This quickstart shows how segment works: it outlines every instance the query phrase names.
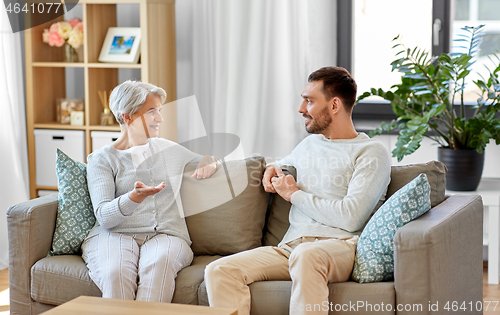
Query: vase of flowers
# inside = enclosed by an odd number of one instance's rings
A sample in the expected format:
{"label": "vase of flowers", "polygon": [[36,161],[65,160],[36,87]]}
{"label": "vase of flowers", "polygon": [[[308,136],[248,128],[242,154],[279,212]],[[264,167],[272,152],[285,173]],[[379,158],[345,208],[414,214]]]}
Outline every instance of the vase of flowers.
{"label": "vase of flowers", "polygon": [[78,62],[79,58],[76,49],[80,47],[83,43],[83,22],[79,19],[75,18],[68,21],[57,22],[51,25],[49,29],[45,29],[42,36],[43,38],[43,42],[48,44],[51,46],[60,47],[65,46],[64,62]]}

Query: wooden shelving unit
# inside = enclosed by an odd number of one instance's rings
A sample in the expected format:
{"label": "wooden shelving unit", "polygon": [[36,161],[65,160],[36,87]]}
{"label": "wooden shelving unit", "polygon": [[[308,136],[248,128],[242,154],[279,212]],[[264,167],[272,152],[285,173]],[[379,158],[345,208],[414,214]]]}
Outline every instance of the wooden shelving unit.
{"label": "wooden shelving unit", "polygon": [[[81,62],[73,63],[63,62],[64,48],[51,47],[42,41],[42,31],[56,21],[65,20],[63,16],[25,31],[27,133],[30,175],[30,198],[35,198],[39,189],[57,189],[57,187],[36,186],[36,159],[34,129],[61,129],[85,131],[85,142],[86,156],[91,153],[92,146],[90,132],[95,131],[120,131],[119,126],[100,126],[100,117],[102,110],[97,91],[102,90],[110,91],[120,83],[118,77],[119,69],[139,69],[142,81],[149,82],[164,88],[167,93],[167,103],[176,100],[175,12],[175,0],[80,0],[78,6],[82,6],[84,29],[84,45],[78,49]],[[121,4],[136,4],[139,8],[138,12],[141,31],[141,55],[139,64],[107,63],[99,63],[98,59],[108,28],[117,26],[117,7]],[[85,124],[81,126],[62,125],[56,122],[56,99],[61,98],[70,98],[75,96],[66,94],[66,71],[68,67],[83,69],[85,98]],[[163,113],[164,122],[159,136],[176,141],[177,136],[176,129],[176,112]],[[28,18],[34,21],[41,18],[36,14],[31,14]]]}

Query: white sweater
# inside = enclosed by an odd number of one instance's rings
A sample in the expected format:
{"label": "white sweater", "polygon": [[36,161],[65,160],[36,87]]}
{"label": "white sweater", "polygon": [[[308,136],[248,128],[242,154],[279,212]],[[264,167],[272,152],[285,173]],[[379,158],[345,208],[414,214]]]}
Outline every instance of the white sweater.
{"label": "white sweater", "polygon": [[297,169],[297,183],[300,190],[292,194],[291,199],[292,205],[289,216],[290,226],[280,245],[304,236],[344,238],[359,234],[369,219],[374,209],[384,201],[390,179],[391,163],[389,152],[382,143],[377,140],[369,138],[366,134],[361,133],[354,139],[331,140],[317,134],[308,136],[286,157],[274,163],[279,166],[290,165]]}

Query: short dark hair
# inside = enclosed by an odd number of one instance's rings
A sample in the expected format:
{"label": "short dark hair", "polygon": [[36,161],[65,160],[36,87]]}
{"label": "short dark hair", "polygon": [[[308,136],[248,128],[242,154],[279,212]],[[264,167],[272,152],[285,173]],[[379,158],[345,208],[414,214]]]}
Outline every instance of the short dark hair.
{"label": "short dark hair", "polygon": [[347,110],[352,110],[356,100],[357,88],[357,84],[350,74],[345,68],[339,67],[323,67],[311,73],[308,78],[308,82],[315,81],[322,81],[322,92],[328,100],[335,96],[339,97],[341,99]]}

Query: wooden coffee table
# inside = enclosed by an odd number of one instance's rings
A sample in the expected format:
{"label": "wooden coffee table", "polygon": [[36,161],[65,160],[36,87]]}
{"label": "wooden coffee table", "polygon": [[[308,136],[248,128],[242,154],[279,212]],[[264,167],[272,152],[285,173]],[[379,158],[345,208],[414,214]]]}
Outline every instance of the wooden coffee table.
{"label": "wooden coffee table", "polygon": [[65,315],[69,314],[74,315],[127,315],[145,314],[152,315],[163,315],[167,314],[172,315],[237,315],[237,310],[231,309],[192,305],[150,302],[113,299],[109,299],[97,297],[80,296],[80,297],[58,306],[42,314],[45,315]]}

